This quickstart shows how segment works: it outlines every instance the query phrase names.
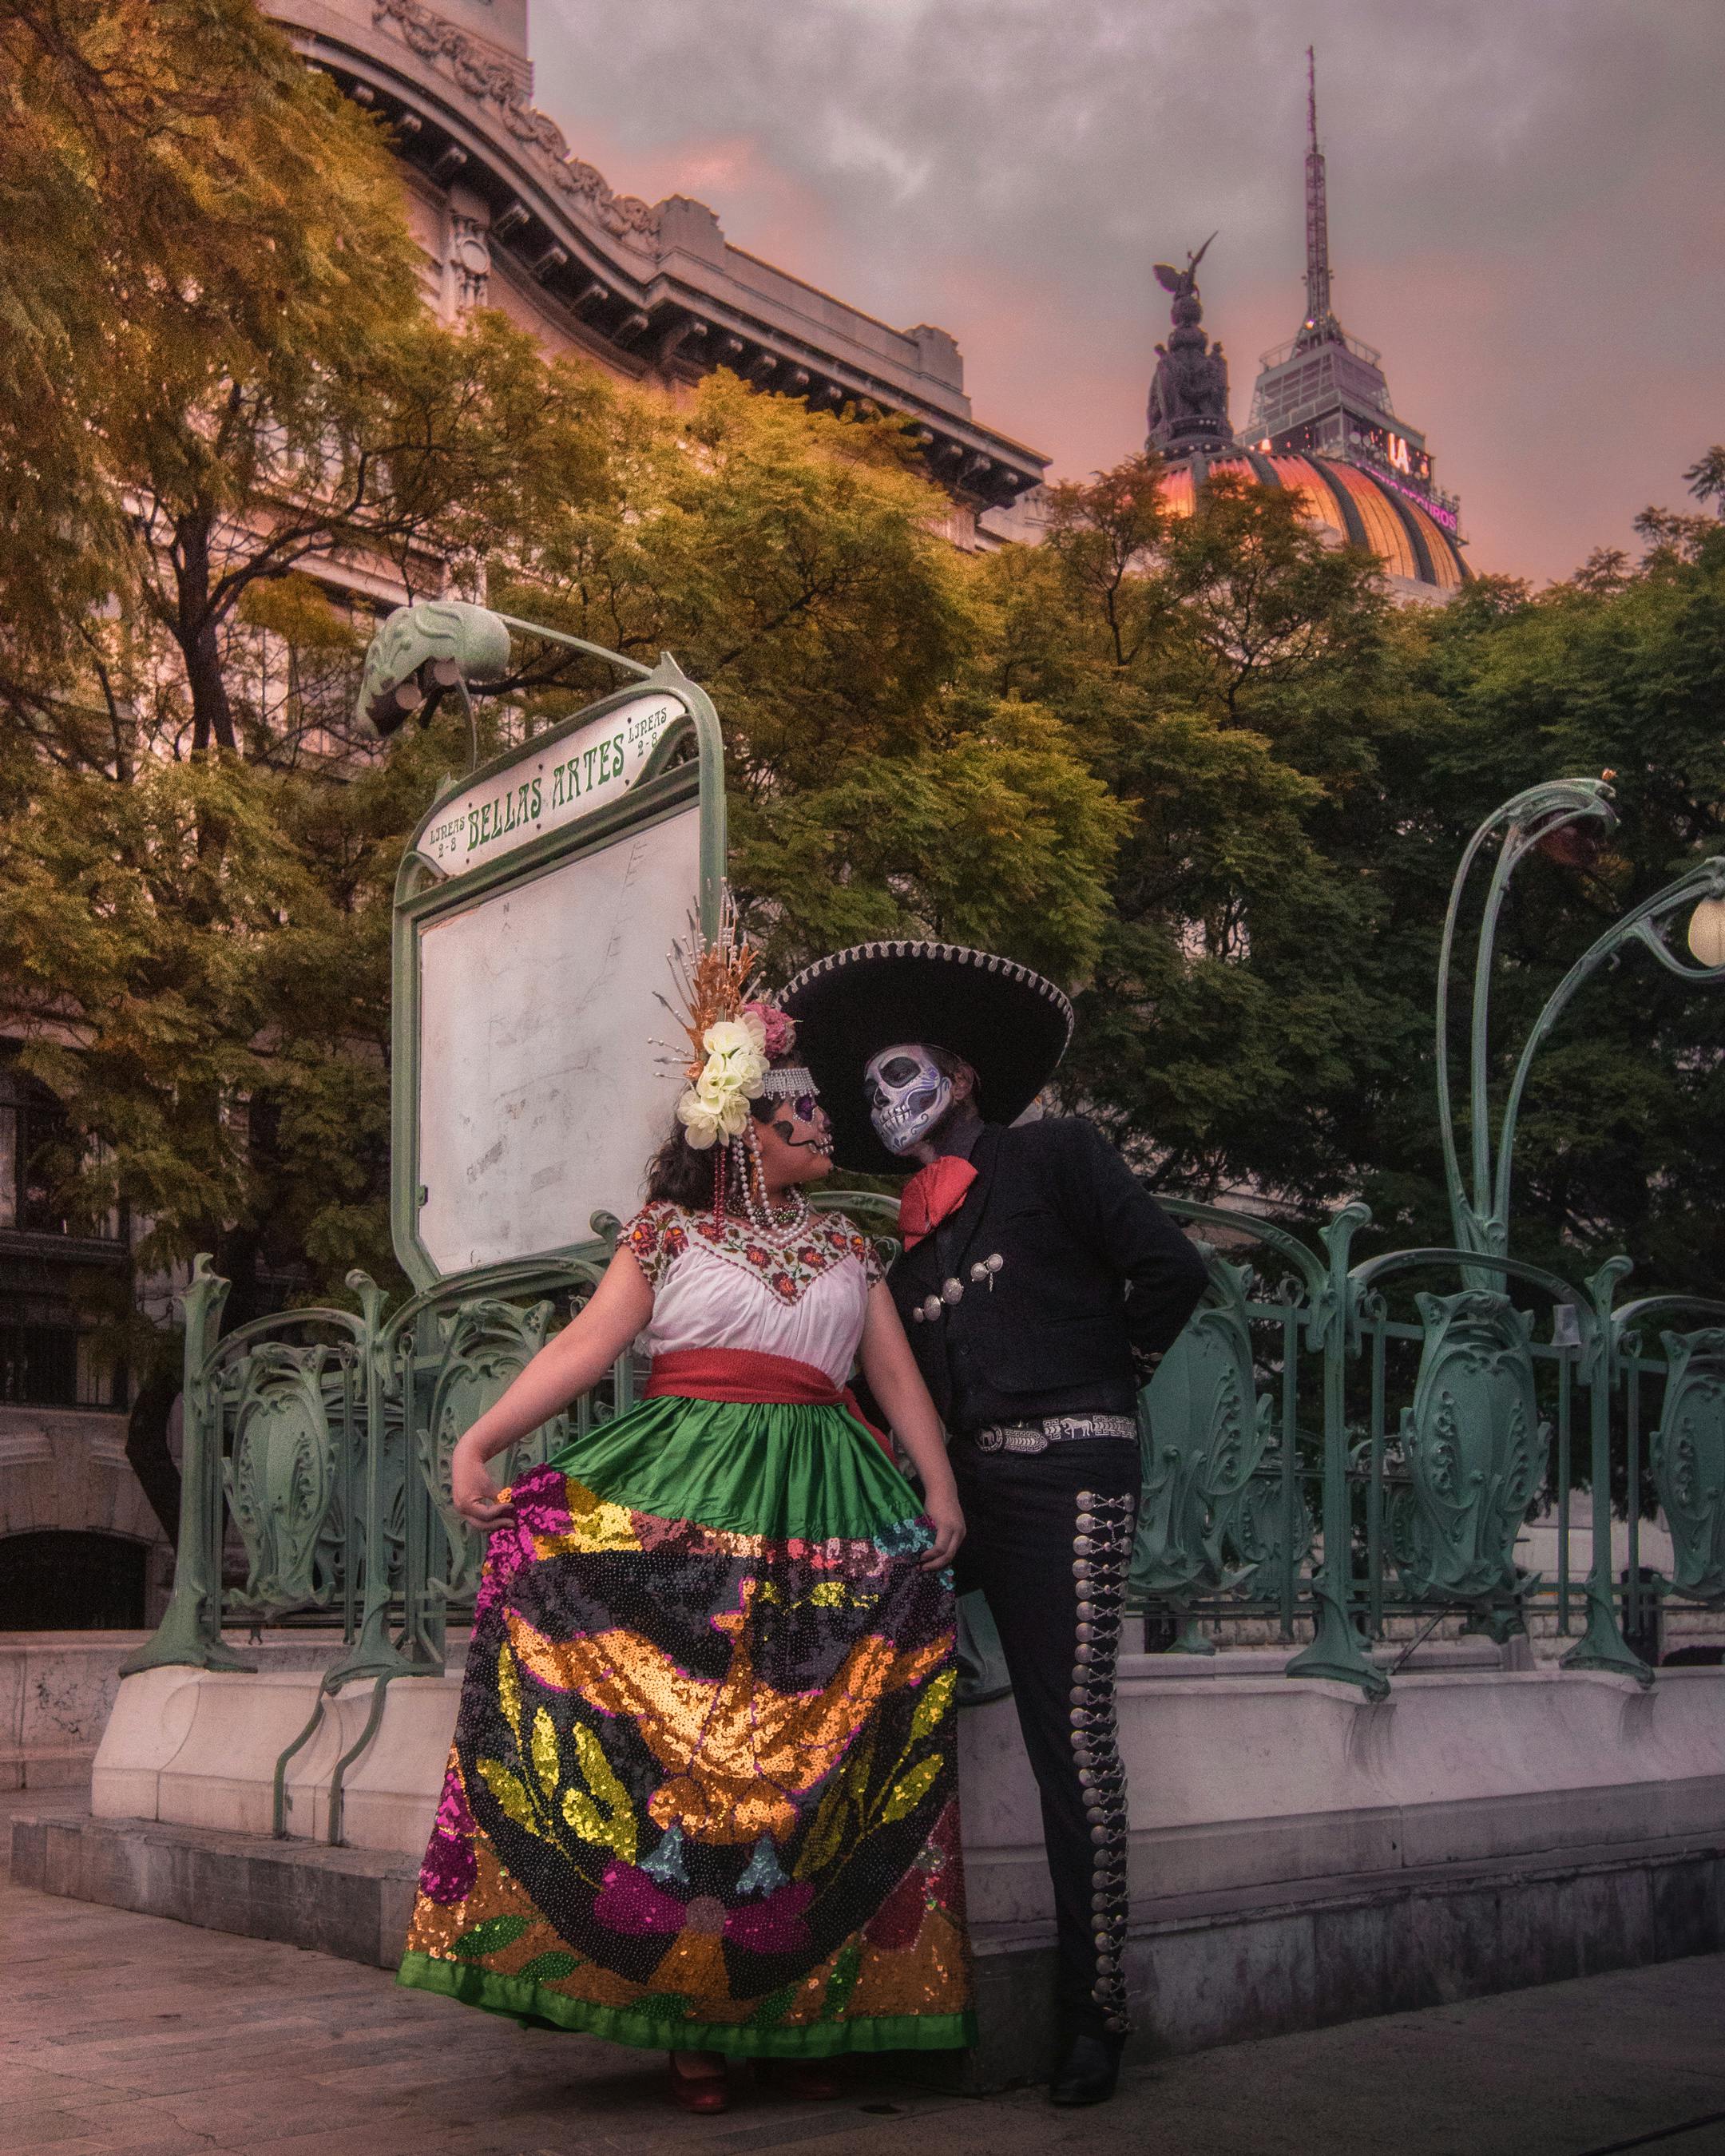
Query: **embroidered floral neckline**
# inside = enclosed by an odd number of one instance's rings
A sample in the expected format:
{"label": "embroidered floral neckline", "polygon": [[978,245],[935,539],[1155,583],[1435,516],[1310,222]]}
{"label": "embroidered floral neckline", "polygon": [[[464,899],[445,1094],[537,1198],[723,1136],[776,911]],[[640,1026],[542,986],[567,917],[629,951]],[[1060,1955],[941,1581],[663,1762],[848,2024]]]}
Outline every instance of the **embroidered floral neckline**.
{"label": "embroidered floral neckline", "polygon": [[868,1240],[843,1215],[819,1214],[764,1234],[751,1222],[730,1214],[718,1220],[709,1212],[691,1213],[661,1201],[646,1207],[627,1229],[624,1240],[655,1287],[660,1286],[672,1261],[695,1246],[760,1280],[783,1303],[794,1304],[815,1281],[849,1258],[869,1268],[871,1251]]}

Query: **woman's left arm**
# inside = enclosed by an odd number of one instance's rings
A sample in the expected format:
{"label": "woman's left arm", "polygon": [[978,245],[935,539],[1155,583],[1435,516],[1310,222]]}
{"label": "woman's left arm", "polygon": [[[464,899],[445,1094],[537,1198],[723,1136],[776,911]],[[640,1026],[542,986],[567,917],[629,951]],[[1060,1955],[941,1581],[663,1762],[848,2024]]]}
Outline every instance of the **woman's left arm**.
{"label": "woman's left arm", "polygon": [[918,1369],[891,1294],[885,1283],[876,1283],[869,1296],[860,1357],[866,1382],[922,1481],[929,1519],[936,1532],[936,1540],[922,1564],[924,1569],[938,1569],[948,1563],[965,1536],[965,1525],[938,1416]]}

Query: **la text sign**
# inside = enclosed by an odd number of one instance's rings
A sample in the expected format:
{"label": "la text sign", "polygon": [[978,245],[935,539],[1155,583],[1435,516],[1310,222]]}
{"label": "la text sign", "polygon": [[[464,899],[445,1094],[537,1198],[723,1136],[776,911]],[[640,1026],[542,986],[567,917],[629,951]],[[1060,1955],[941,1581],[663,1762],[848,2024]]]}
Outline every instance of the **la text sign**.
{"label": "la text sign", "polygon": [[531,839],[585,816],[630,790],[666,732],[688,716],[680,699],[665,691],[652,691],[628,701],[574,732],[529,745],[516,762],[454,796],[440,808],[418,841],[418,850],[451,876],[477,868]]}

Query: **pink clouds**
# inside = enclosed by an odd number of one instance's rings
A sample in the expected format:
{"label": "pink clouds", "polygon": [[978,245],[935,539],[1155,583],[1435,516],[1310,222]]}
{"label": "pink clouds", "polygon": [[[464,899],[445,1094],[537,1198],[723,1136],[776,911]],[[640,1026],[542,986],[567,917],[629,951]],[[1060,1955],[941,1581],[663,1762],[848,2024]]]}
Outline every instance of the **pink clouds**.
{"label": "pink clouds", "polygon": [[1725,49],[1725,10],[1689,5],[1640,13],[1482,0],[1360,11],[1348,0],[1308,0],[1296,22],[1276,0],[829,0],[807,12],[752,0],[635,0],[626,16],[596,0],[533,0],[540,100],[613,182],[649,198],[682,191],[711,203],[732,242],[892,322],[937,322],[957,336],[978,418],[1052,454],[1055,476],[1082,475],[1140,445],[1147,383],[1168,311],[1149,270],[1220,228],[1203,280],[1207,326],[1229,352],[1236,424],[1246,419],[1259,352],[1290,336],[1301,314],[1304,44],[1316,38],[1338,314],[1352,332],[1380,348],[1399,415],[1427,434],[1442,483],[1461,495],[1475,566],[1543,578],[1566,574],[1594,544],[1634,546],[1632,517],[1648,501],[1680,501],[1682,470],[1725,430],[1725,282],[1717,275],[1725,218],[1725,141],[1714,105]]}

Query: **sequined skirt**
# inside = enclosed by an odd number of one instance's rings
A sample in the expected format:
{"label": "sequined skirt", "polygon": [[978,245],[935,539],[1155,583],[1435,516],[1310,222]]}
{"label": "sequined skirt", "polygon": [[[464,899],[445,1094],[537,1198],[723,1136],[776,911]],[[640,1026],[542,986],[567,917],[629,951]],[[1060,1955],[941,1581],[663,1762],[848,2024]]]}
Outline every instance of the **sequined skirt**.
{"label": "sequined skirt", "polygon": [[517,1524],[493,1536],[479,1597],[458,1722],[399,1979],[528,2023],[587,2031],[630,2044],[783,2056],[962,2046],[973,2041],[956,1793],[953,1606],[949,1577],[919,1568],[931,1537],[912,1490],[842,1408],[652,1399],[600,1428],[514,1486]]}

